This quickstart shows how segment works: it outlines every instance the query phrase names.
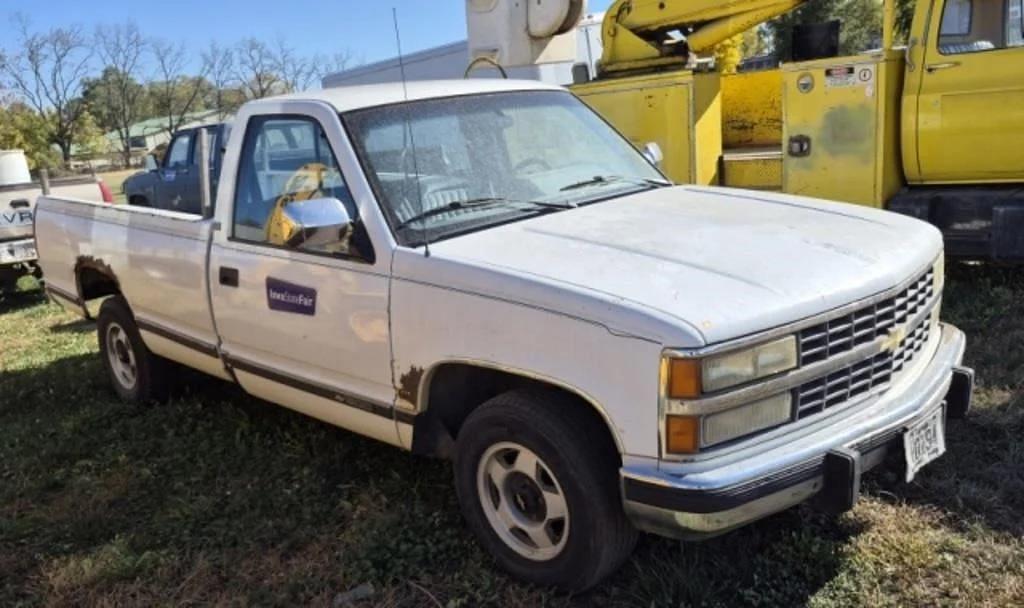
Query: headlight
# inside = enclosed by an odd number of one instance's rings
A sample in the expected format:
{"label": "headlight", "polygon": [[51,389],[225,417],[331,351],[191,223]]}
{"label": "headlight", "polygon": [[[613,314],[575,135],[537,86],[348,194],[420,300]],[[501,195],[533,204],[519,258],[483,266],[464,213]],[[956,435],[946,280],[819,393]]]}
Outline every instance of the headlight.
{"label": "headlight", "polygon": [[792,414],[792,393],[786,392],[763,400],[704,417],[703,424],[702,443],[707,446],[724,442],[783,424],[791,420]]}
{"label": "headlight", "polygon": [[700,359],[673,359],[670,363],[669,384],[667,392],[669,397],[675,399],[694,399],[705,393],[710,393],[740,385],[793,369],[797,366],[797,349],[795,336],[787,336],[783,338],[746,349]]}
{"label": "headlight", "polygon": [[671,454],[693,454],[699,452],[702,447],[708,447],[735,439],[784,424],[792,419],[792,392],[784,392],[771,397],[705,416],[685,415],[669,415],[666,420],[665,433],[666,451]]}

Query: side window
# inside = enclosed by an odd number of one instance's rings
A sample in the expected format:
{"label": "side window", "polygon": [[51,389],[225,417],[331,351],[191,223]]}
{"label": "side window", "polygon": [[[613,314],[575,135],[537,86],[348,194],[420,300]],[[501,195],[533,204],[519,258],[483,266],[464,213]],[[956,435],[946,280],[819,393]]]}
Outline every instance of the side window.
{"label": "side window", "polygon": [[189,153],[191,146],[191,133],[186,133],[177,136],[172,143],[167,153],[165,163],[165,168],[175,169],[187,166],[189,161]]}
{"label": "side window", "polygon": [[[315,253],[364,257],[364,246],[358,245],[357,209],[346,185],[336,158],[320,125],[312,119],[296,117],[256,117],[249,121],[241,157],[234,204],[233,237],[240,240],[289,248]],[[332,234],[334,224],[328,221],[317,237],[300,242],[288,238],[292,218],[303,201],[331,197],[340,201],[353,224]],[[297,207],[289,212],[290,204]],[[317,220],[324,220],[321,213]]]}
{"label": "side window", "polygon": [[1024,29],[1022,29],[1021,0],[944,0],[939,39],[939,52],[944,55],[953,55],[983,52],[1021,46],[1024,42]]}
{"label": "side window", "polygon": [[1021,0],[1008,0],[1007,11],[1007,47],[1017,47],[1024,46],[1024,2]]}
{"label": "side window", "polygon": [[[216,157],[216,153],[218,142],[217,133],[217,129],[213,128],[207,128],[209,150],[211,167],[213,166],[213,162]],[[200,154],[200,141],[197,135],[193,140],[192,164],[198,166]]]}
{"label": "side window", "polygon": [[973,0],[947,0],[944,7],[940,33],[940,37],[966,36],[970,35],[971,31],[973,6]]}

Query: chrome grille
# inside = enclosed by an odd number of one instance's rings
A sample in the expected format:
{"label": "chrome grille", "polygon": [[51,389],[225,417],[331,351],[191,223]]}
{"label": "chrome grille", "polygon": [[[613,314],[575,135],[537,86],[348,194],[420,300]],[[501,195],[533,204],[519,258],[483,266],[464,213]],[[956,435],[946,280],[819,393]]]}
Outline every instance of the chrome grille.
{"label": "chrome grille", "polygon": [[890,329],[910,319],[933,297],[933,270],[930,269],[899,294],[876,304],[802,330],[799,335],[799,360],[801,366],[812,364],[852,350],[858,346],[871,342],[876,338],[887,334]]}
{"label": "chrome grille", "polygon": [[[933,270],[930,269],[899,294],[878,303],[803,330],[799,334],[799,358],[801,366],[813,364],[850,351],[859,346],[874,341],[877,337],[887,335],[891,329],[912,319],[932,300],[934,293]],[[917,326],[910,330],[895,352],[884,352],[803,384],[794,391],[795,417],[799,419],[845,403],[858,396],[888,385],[896,374],[903,370],[923,348],[927,342],[932,324],[927,316]]]}

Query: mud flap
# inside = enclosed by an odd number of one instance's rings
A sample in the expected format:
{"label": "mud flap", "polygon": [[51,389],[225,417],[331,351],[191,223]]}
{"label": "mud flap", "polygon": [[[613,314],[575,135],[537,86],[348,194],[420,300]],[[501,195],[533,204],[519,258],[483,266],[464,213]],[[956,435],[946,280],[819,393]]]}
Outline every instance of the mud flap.
{"label": "mud flap", "polygon": [[818,505],[828,512],[838,514],[851,510],[859,499],[861,484],[862,465],[860,452],[847,448],[838,448],[826,453],[823,464],[823,487],[817,498]]}
{"label": "mud flap", "polygon": [[1024,261],[1024,207],[995,206],[992,213],[992,238],[991,245],[992,249],[991,256],[993,260],[1007,262],[1019,262]]}
{"label": "mud flap", "polygon": [[946,397],[946,409],[947,417],[951,419],[964,419],[971,410],[975,376],[974,370],[966,367],[954,367],[952,381]]}

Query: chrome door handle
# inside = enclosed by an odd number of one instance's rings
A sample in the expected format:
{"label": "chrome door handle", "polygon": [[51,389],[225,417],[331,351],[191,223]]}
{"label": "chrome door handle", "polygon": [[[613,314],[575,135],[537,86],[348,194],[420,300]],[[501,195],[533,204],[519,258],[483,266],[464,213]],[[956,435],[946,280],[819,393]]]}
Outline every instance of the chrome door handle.
{"label": "chrome door handle", "polygon": [[933,64],[926,66],[926,70],[931,73],[941,70],[953,68],[961,66],[961,63],[957,61],[948,62]]}

